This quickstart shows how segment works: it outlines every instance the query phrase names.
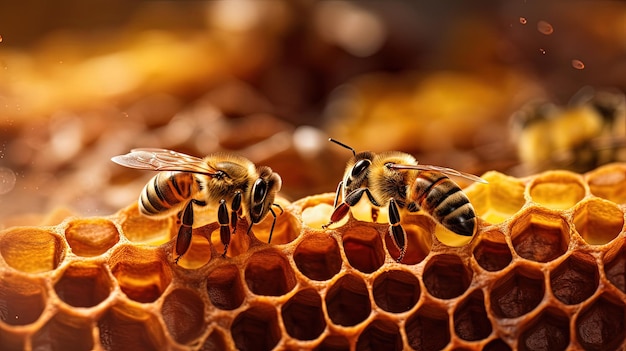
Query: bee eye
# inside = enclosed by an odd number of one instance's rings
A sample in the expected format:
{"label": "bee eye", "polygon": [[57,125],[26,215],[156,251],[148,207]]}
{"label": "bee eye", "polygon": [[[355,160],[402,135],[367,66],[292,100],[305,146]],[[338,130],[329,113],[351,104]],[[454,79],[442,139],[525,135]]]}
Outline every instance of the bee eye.
{"label": "bee eye", "polygon": [[357,162],[356,163],[353,167],[351,172],[351,176],[354,177],[358,176],[364,172],[369,166],[371,163],[371,161],[366,159],[362,159]]}
{"label": "bee eye", "polygon": [[267,190],[267,183],[262,179],[257,179],[254,184],[253,187],[253,203],[257,204],[262,202],[265,198]]}

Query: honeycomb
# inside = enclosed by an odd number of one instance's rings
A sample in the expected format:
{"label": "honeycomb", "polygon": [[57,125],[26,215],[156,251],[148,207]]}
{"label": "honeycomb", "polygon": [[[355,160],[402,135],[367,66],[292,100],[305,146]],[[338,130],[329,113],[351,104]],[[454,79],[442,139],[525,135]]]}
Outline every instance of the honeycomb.
{"label": "honeycomb", "polygon": [[266,243],[272,216],[256,226],[248,236],[245,232],[246,223],[241,223],[224,258],[216,224],[209,222],[195,229],[191,248],[178,264],[174,264],[176,217],[155,220],[140,216],[134,204],[110,216],[85,218],[71,217],[56,225],[12,227],[0,232],[0,345],[2,350],[273,350],[564,350],[568,349],[615,350],[626,348],[626,235],[623,224],[626,207],[626,164],[611,164],[584,174],[552,170],[520,179],[493,171],[483,176],[490,184],[473,184],[464,189],[480,217],[478,232],[470,243],[453,243],[445,231],[424,213],[402,217],[408,237],[408,250],[402,263],[395,262],[398,252],[387,235],[387,224],[358,219],[358,208],[350,218],[327,229],[321,229],[332,211],[333,194],[316,195],[291,202],[280,198],[284,213],[278,217],[271,245]]}

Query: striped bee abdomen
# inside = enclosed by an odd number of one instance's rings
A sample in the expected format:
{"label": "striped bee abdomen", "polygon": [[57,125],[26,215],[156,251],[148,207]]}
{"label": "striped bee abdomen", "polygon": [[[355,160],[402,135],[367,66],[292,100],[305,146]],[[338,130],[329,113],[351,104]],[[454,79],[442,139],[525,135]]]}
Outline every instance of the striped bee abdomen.
{"label": "striped bee abdomen", "polygon": [[408,194],[409,201],[415,203],[415,205],[410,204],[408,208],[420,208],[431,215],[435,220],[454,233],[465,236],[473,236],[476,226],[476,217],[473,207],[465,194],[458,185],[442,173],[431,171],[421,171],[418,175]]}
{"label": "striped bee abdomen", "polygon": [[139,209],[142,214],[150,216],[166,214],[169,210],[178,206],[191,198],[195,181],[195,177],[193,173],[185,172],[160,172],[147,183],[142,192],[139,199]]}

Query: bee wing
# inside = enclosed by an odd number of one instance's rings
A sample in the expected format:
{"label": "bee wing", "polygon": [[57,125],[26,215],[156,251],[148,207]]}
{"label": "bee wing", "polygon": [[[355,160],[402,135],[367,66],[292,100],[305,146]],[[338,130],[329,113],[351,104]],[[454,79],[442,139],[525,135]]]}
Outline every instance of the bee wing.
{"label": "bee wing", "polygon": [[111,160],[116,163],[126,167],[138,169],[160,171],[179,171],[190,172],[209,175],[215,175],[217,171],[200,158],[177,152],[171,150],[154,148],[140,148],[136,149],[132,149],[130,153],[113,157]]}
{"label": "bee wing", "polygon": [[386,166],[392,169],[417,170],[434,171],[453,176],[460,177],[473,181],[483,183],[488,183],[487,181],[475,175],[463,172],[450,168],[431,165],[420,165],[418,164],[414,165],[394,164],[390,164]]}

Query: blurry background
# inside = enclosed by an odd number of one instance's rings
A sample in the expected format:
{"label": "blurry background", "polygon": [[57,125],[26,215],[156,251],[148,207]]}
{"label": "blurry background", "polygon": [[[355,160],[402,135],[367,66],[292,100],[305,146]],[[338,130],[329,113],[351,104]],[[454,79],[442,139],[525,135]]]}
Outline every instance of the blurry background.
{"label": "blurry background", "polygon": [[[44,213],[61,206],[81,215],[107,215],[133,202],[152,173],[127,169],[112,163],[110,157],[137,147],[162,147],[200,156],[219,151],[235,152],[274,169],[283,176],[283,196],[293,200],[310,194],[334,191],[350,152],[326,141],[330,135],[359,150],[400,150],[414,154],[421,163],[442,165],[477,174],[493,169],[520,176],[551,167],[567,168],[577,154],[558,154],[529,167],[519,151],[521,145],[534,156],[543,145],[573,146],[566,142],[542,143],[554,135],[567,139],[581,123],[532,123],[538,110],[540,119],[578,118],[605,126],[610,119],[610,128],[580,136],[587,151],[589,138],[619,135],[624,131],[620,96],[626,89],[626,3],[614,1],[411,1],[182,1],[58,0],[47,2],[28,0],[0,3],[0,226],[27,224],[26,213]],[[586,101],[605,88],[618,98],[611,117],[572,107],[572,101]],[[549,131],[523,136],[523,132],[536,124]],[[542,102],[515,122],[510,119],[537,101]],[[623,146],[609,141],[608,148]]]}

